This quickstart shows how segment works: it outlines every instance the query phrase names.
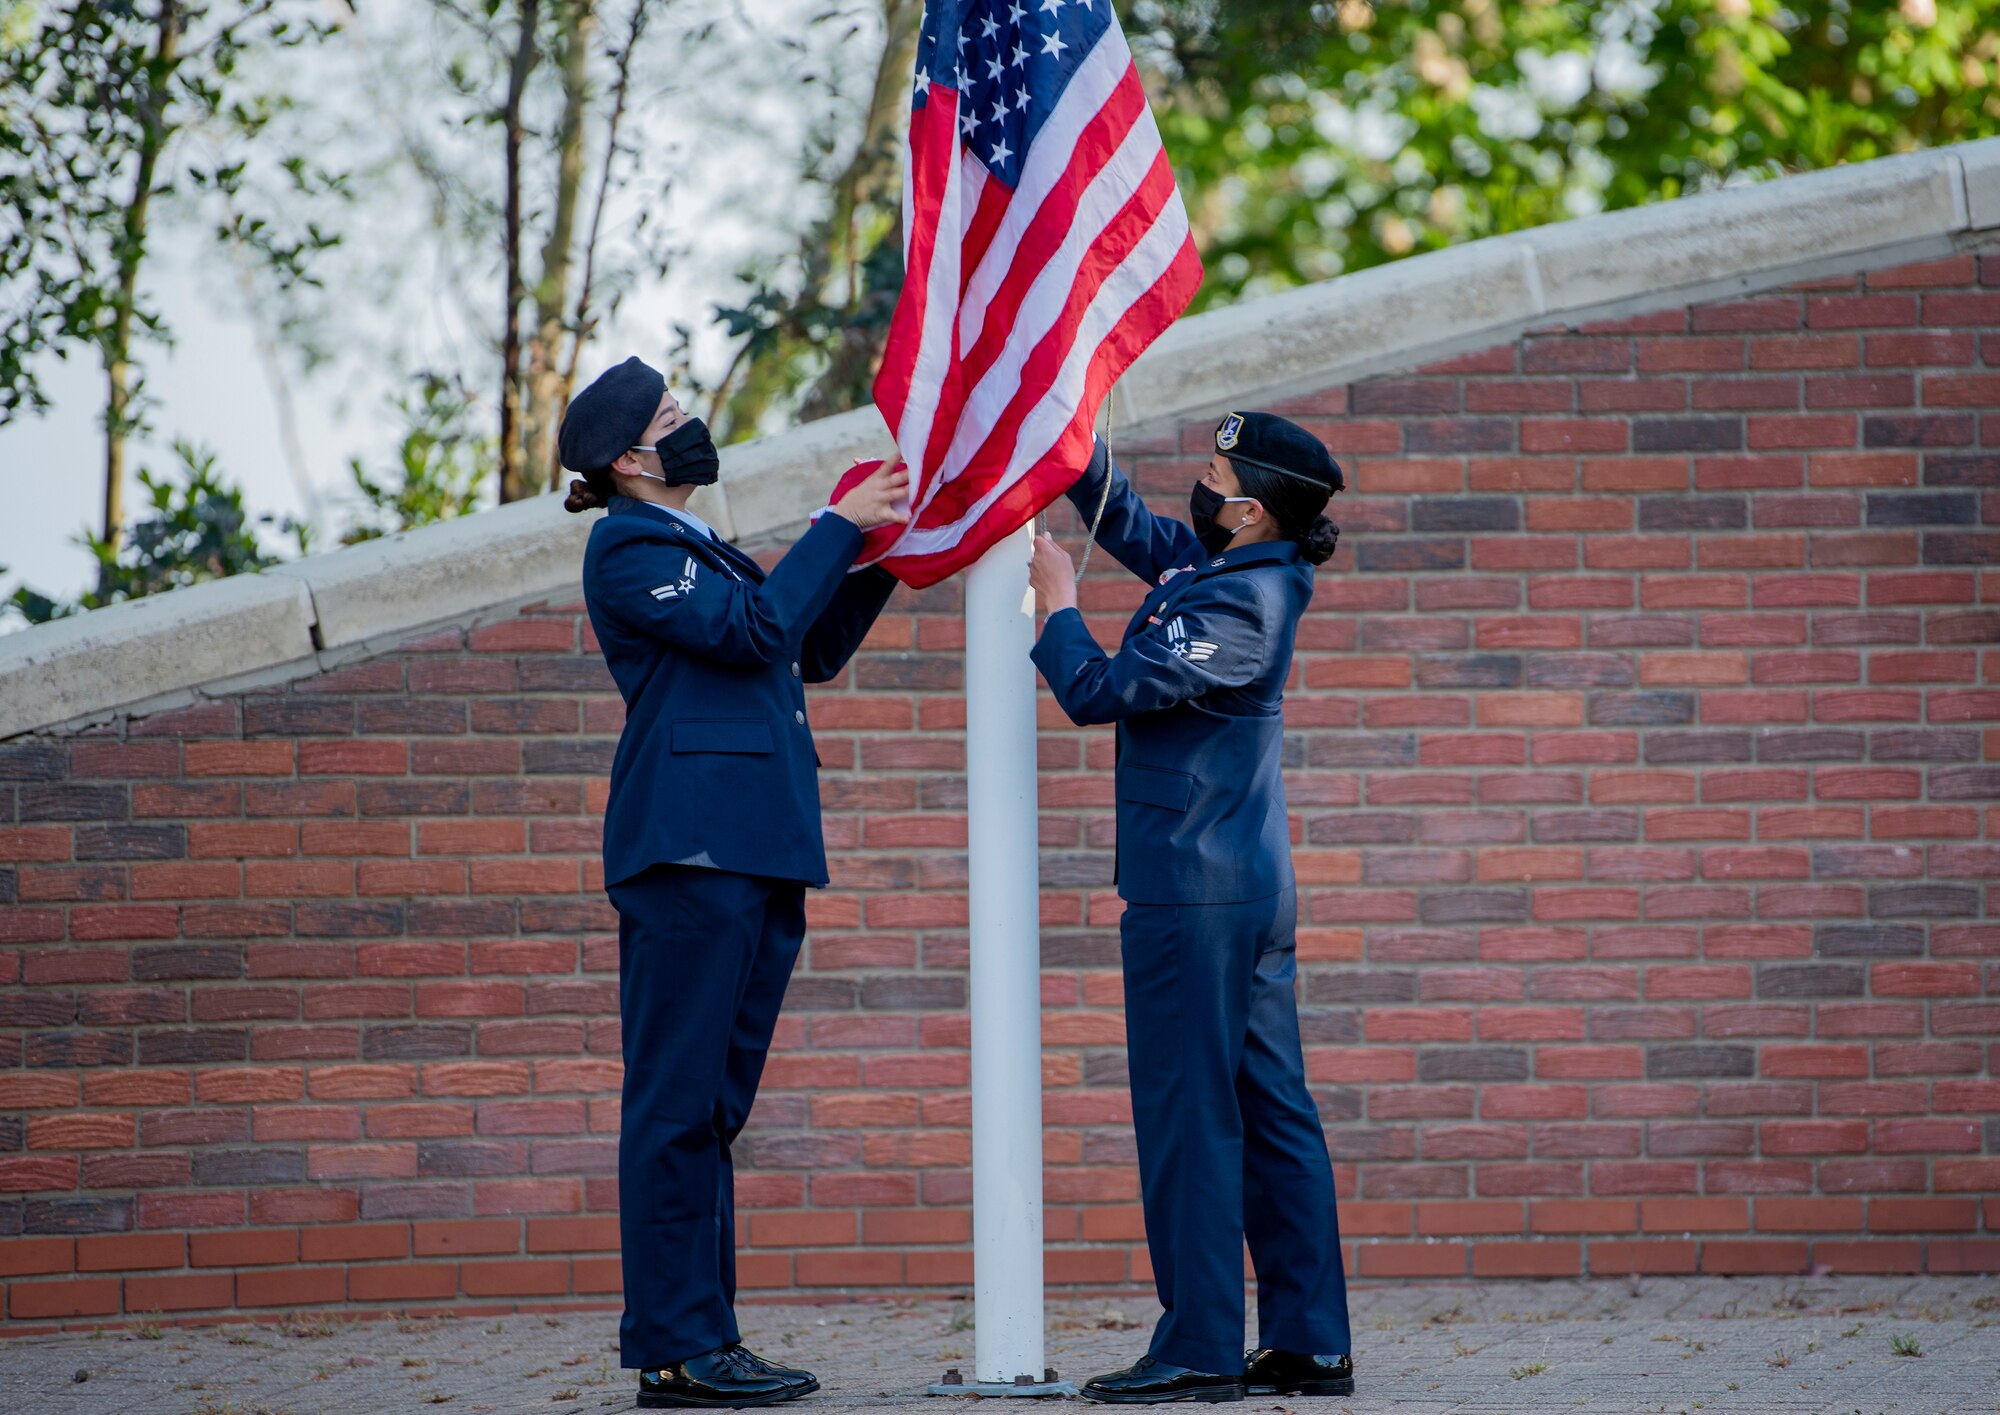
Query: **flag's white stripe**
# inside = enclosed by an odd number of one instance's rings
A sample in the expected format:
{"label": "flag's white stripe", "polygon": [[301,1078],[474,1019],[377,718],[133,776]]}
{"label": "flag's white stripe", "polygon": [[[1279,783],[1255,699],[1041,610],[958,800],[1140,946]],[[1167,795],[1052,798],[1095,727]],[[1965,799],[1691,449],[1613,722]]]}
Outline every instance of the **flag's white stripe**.
{"label": "flag's white stripe", "polygon": [[959,148],[959,163],[962,192],[959,201],[960,207],[957,231],[961,257],[964,242],[978,213],[985,185],[991,178],[989,168],[961,144]]}
{"label": "flag's white stripe", "polygon": [[1187,215],[1176,193],[1135,248],[1099,289],[1081,319],[1075,337],[1050,388],[1022,420],[1008,465],[995,494],[1011,486],[1043,459],[1072,422],[1081,403],[1091,360],[1130,308],[1160,281],[1178,256],[1190,233]]}
{"label": "flag's white stripe", "polygon": [[1073,179],[1077,143],[1131,66],[1130,54],[1120,29],[1115,23],[1108,28],[1069,81],[1056,106],[1030,146],[1007,213],[967,287],[960,315],[960,348],[972,349],[982,329],[987,310],[1014,262],[1017,248],[1036,212],[1059,183]]}
{"label": "flag's white stripe", "polygon": [[[946,373],[958,361],[958,350],[952,347],[958,305],[964,241],[976,216],[986,182],[991,179],[988,169],[959,142],[946,202],[939,216],[938,247],[950,246],[949,284],[935,257],[926,291],[918,368],[925,368],[924,360],[935,356],[940,362],[933,380],[924,384],[923,407],[918,407],[918,386],[913,379],[910,399],[896,434],[898,450],[912,471],[911,518],[913,522],[935,496],[945,480],[939,476],[924,477],[922,467],[938,412]],[[947,230],[957,233],[947,240]]]}
{"label": "flag's white stripe", "polygon": [[[1148,120],[1135,123],[1119,148],[1079,199],[1076,217],[1060,246],[1036,275],[1013,320],[1001,352],[971,392],[942,465],[940,482],[956,476],[978,451],[1003,416],[1019,387],[1024,364],[1065,310],[1085,258],[1148,175],[1162,150],[1158,132]],[[1179,207],[1177,192],[1168,200],[1169,207]]]}
{"label": "flag's white stripe", "polygon": [[974,524],[1049,451],[1077,413],[1091,359],[1124,315],[1169,269],[1190,234],[1185,209],[1177,198],[1170,201],[1126,260],[1104,281],[1082,318],[1066,359],[1047,393],[1023,419],[1006,471],[959,519],[947,525],[915,529],[904,536],[893,552],[901,556],[940,553],[957,544]]}
{"label": "flag's white stripe", "polygon": [[953,334],[961,271],[961,240],[952,233],[962,230],[961,208],[965,200],[964,163],[958,162],[954,151],[935,227],[934,247],[926,285],[918,348],[912,367],[909,393],[895,434],[899,450],[913,471],[913,498],[924,491],[921,480],[922,461],[939,408],[942,391],[956,358]]}

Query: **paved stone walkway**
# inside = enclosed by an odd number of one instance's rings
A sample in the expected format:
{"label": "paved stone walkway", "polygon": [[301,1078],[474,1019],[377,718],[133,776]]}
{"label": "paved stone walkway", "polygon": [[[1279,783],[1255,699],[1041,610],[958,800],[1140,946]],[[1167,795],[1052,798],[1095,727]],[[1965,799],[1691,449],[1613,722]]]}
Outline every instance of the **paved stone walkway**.
{"label": "paved stone walkway", "polygon": [[[1642,1282],[1556,1282],[1360,1289],[1354,1292],[1359,1395],[1348,1402],[1254,1399],[1239,1407],[1247,1415],[1365,1415],[1369,1412],[1492,1415],[1563,1411],[1859,1415],[2000,1412],[2000,1279],[1658,1279]],[[592,1314],[400,1322],[310,1318],[285,1323],[0,1339],[0,1410],[19,1415],[390,1415],[442,1409],[439,1415],[589,1415],[631,1408],[634,1377],[616,1366],[615,1317]],[[826,1389],[796,1410],[945,1415],[962,1404],[919,1394],[947,1366],[971,1364],[970,1308],[962,1304],[881,1302],[824,1307],[747,1307],[742,1314],[749,1344],[774,1358],[815,1368]],[[1147,1300],[1052,1303],[1049,1315],[1049,1362],[1077,1381],[1139,1355],[1157,1307]]]}

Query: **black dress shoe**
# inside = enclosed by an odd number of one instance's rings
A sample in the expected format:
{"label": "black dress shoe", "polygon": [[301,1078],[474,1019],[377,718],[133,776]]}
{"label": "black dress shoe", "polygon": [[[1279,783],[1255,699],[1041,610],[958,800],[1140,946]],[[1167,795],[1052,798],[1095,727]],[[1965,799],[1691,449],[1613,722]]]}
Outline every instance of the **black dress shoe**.
{"label": "black dress shoe", "polygon": [[1350,1396],[1354,1390],[1353,1366],[1350,1355],[1314,1355],[1258,1348],[1246,1356],[1244,1382],[1250,1395],[1297,1394],[1313,1396]]}
{"label": "black dress shoe", "polygon": [[735,1349],[743,1361],[766,1374],[774,1376],[791,1384],[810,1388],[801,1394],[819,1390],[819,1384],[813,1374],[805,1370],[778,1365],[752,1351],[739,1343]]}
{"label": "black dress shoe", "polygon": [[1148,1354],[1129,1368],[1091,1379],[1080,1392],[1085,1398],[1104,1403],[1150,1404],[1183,1401],[1214,1402],[1242,1401],[1246,1393],[1239,1377],[1199,1372],[1165,1363]]}
{"label": "black dress shoe", "polygon": [[747,1408],[791,1401],[818,1389],[818,1382],[804,1372],[805,1384],[775,1373],[739,1345],[732,1345],[655,1370],[642,1371],[637,1404],[643,1408]]}

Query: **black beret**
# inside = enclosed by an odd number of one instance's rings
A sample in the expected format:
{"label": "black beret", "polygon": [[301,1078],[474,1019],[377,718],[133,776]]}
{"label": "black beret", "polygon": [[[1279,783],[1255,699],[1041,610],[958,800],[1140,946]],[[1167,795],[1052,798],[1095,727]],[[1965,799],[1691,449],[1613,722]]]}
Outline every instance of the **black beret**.
{"label": "black beret", "polygon": [[1274,473],[1316,483],[1332,493],[1345,490],[1344,474],[1323,443],[1304,428],[1284,418],[1264,412],[1230,412],[1218,426],[1214,438],[1216,450],[1230,458]]}
{"label": "black beret", "polygon": [[634,355],[606,371],[571,400],[558,432],[558,454],[563,467],[582,474],[608,466],[639,439],[658,410],[666,385],[662,374]]}

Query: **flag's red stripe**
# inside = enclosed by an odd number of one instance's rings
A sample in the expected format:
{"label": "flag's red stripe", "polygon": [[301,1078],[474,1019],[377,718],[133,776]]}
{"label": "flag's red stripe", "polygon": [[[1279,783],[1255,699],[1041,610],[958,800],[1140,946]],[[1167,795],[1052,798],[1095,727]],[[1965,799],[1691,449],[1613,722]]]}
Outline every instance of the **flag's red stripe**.
{"label": "flag's red stripe", "polygon": [[1199,287],[1203,270],[1191,235],[1158,281],[1128,309],[1094,353],[1083,397],[1064,434],[1036,468],[1007,491],[950,549],[922,556],[889,556],[880,563],[914,588],[925,588],[976,562],[990,547],[1036,515],[1069,487],[1086,461],[1093,441],[1094,415],[1104,396],[1137,356],[1183,311]]}
{"label": "flag's red stripe", "polygon": [[1104,282],[1131,255],[1175,194],[1173,172],[1163,149],[1159,149],[1143,181],[1086,251],[1056,320],[1026,358],[1006,409],[995,421],[993,430],[958,475],[938,491],[922,518],[923,525],[940,526],[957,521],[992,487],[1014,453],[1020,427],[1027,414],[1048,394],[1070,354],[1085,313]]}
{"label": "flag's red stripe", "polygon": [[[964,96],[938,85],[910,123],[905,287],[894,313],[875,387],[876,402],[897,435],[930,425],[916,468],[921,527],[946,549],[897,556],[907,527],[881,527],[867,535],[861,562],[884,564],[908,584],[927,586],[968,565],[1069,486],[1089,454],[1096,411],[1118,375],[1185,307],[1201,280],[1199,262],[1189,235],[1170,253],[1161,239],[1184,227],[1179,199],[1134,67],[1118,45],[1123,70],[1095,113],[1080,113],[1082,132],[1034,158],[1062,162],[1016,234],[1001,235],[1011,207],[1025,198],[986,171],[959,138],[957,119]],[[939,485],[971,391],[982,376],[993,382],[987,407],[1001,406],[967,464]],[[976,515],[972,514],[1019,454],[1022,423],[1035,415],[1062,425],[1053,445]],[[1085,192],[1100,179],[1119,208],[1083,251],[1066,253],[1060,279],[1049,269],[1075,231]],[[1124,275],[1113,298],[1120,299],[1166,255],[1172,256],[1163,273],[1101,333],[1084,334],[1083,321],[1108,281]],[[988,259],[991,291],[973,348],[960,349],[965,293]],[[1126,142],[1148,166],[1142,175],[1105,169]],[[1056,383],[1072,359],[1083,363],[1080,385]],[[840,478],[841,490],[867,475],[868,463]],[[1150,235],[1140,268],[1125,265]],[[1006,387],[990,375],[1003,364],[1011,372]]]}
{"label": "flag's red stripe", "polygon": [[1003,182],[989,174],[981,190],[975,213],[962,242],[960,286],[961,297],[986,254],[1011,202],[1014,192]]}
{"label": "flag's red stripe", "polygon": [[[1070,485],[1090,453],[1096,409],[1109,388],[1144,348],[1164,330],[1192,298],[1200,284],[1201,268],[1191,236],[1185,238],[1167,268],[1149,289],[1140,296],[1099,343],[1086,370],[1083,395],[1058,441],[1023,477],[966,529],[965,536],[975,536],[995,518],[999,506],[1024,504],[1022,486],[1033,485],[1031,516],[1039,511]],[[963,563],[956,548],[907,557],[897,566],[897,574],[904,575],[901,564],[914,565],[948,555],[955,565]],[[997,469],[976,479],[989,488],[1005,462]],[[946,490],[956,490],[961,482],[956,478]],[[934,527],[948,523],[925,518]],[[1010,408],[1009,423],[1016,421]]]}
{"label": "flag's red stripe", "polygon": [[1080,134],[1067,173],[1048,193],[1010,254],[1008,272],[986,309],[977,341],[964,354],[964,385],[968,391],[975,387],[1012,337],[1021,305],[1043,269],[1069,236],[1085,192],[1124,142],[1134,123],[1145,114],[1145,96],[1135,68],[1129,65],[1125,74]]}
{"label": "flag's red stripe", "polygon": [[[941,242],[957,241],[958,210],[945,211],[955,179],[963,183],[956,117],[960,96],[950,89],[933,90],[946,101],[933,103],[940,116],[912,131],[911,182],[921,173],[923,186],[912,194],[911,210],[918,234],[911,251],[921,242],[925,256],[920,265],[913,261],[896,314],[899,321],[907,309],[912,316],[898,336],[893,326],[883,365],[888,370],[891,349],[902,355],[893,375],[901,391],[888,418],[892,433],[901,434],[912,394],[932,400],[928,413],[931,428],[955,426],[962,397],[956,354],[957,288],[931,291]],[[934,344],[929,356],[945,360],[942,378],[917,392],[913,383],[927,332]],[[912,468],[911,504],[920,506],[938,472],[940,459],[928,458]]]}
{"label": "flag's red stripe", "polygon": [[[948,318],[953,376],[934,413],[912,504],[922,505],[932,482],[943,464],[969,388],[964,379],[957,345],[959,313],[967,283],[977,268],[977,260],[988,249],[1011,204],[1014,192],[982,166],[977,169],[982,179],[977,201],[961,242],[958,288]],[[963,147],[954,128],[950,137],[954,161],[977,166],[977,158]]]}
{"label": "flag's red stripe", "polygon": [[1129,366],[1183,311],[1199,288],[1203,272],[1192,234],[1188,235],[1160,278],[1126,312],[1093,352],[1079,406],[1068,427],[1033,472],[1045,489],[1036,512],[1065,491],[1088,460],[1095,440],[1095,411]]}
{"label": "flag's red stripe", "polygon": [[[1037,275],[1068,236],[1084,191],[1123,143],[1133,124],[1144,116],[1144,95],[1134,69],[1128,65],[1126,74],[1079,137],[1073,168],[1051,189],[1011,257],[1007,275],[988,310],[975,350],[961,359],[961,405],[934,427],[925,465],[942,466],[971,391],[1013,340],[1023,336],[1014,324]],[[1060,338],[1054,364],[1058,368],[1075,336],[1074,313],[1087,306],[1096,289],[1087,272],[1097,268],[1101,276],[1116,266],[1146,229],[1143,225],[1122,240],[1111,235],[1122,217],[1116,215],[1080,258],[1077,276],[1050,329]],[[950,483],[938,489],[918,520],[921,526],[953,523],[990,488],[1000,469],[973,465],[953,474]],[[1013,408],[1032,407],[1046,390],[1046,382],[1023,403],[1017,389]],[[1173,196],[1171,172],[1165,174],[1166,190],[1157,194],[1155,209]],[[1158,151],[1149,181],[1158,175]],[[1011,451],[1011,426],[1006,449]]]}
{"label": "flag's red stripe", "polygon": [[912,184],[911,218],[913,223],[904,288],[885,340],[884,358],[872,388],[877,403],[893,432],[901,425],[918,357],[927,305],[925,296],[940,229],[939,214],[957,150],[955,127],[956,97],[949,89],[934,88],[927,106],[913,112],[910,133],[911,155],[908,179]]}

